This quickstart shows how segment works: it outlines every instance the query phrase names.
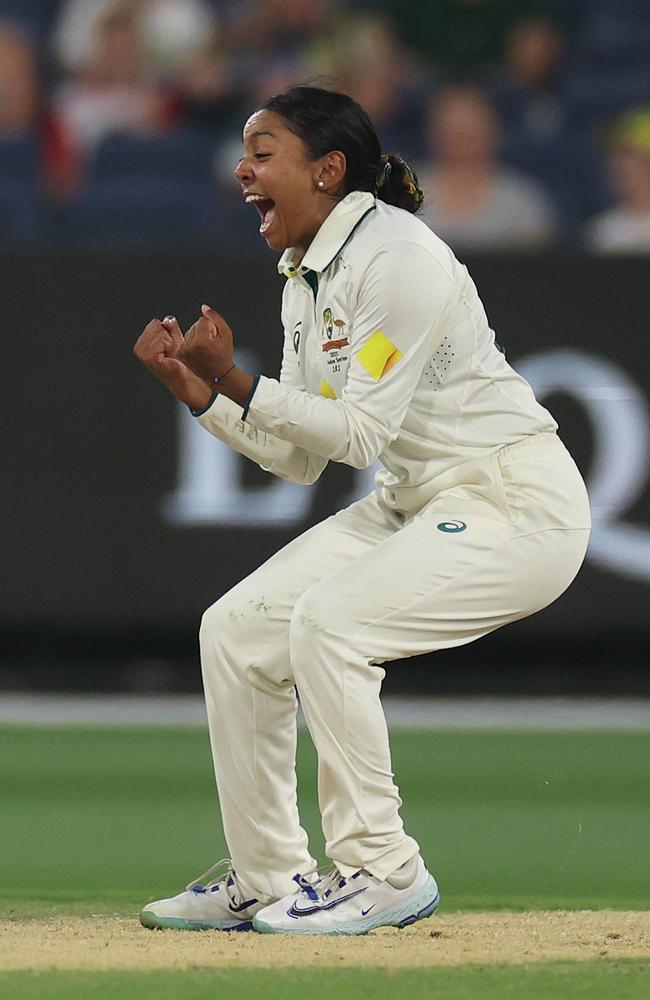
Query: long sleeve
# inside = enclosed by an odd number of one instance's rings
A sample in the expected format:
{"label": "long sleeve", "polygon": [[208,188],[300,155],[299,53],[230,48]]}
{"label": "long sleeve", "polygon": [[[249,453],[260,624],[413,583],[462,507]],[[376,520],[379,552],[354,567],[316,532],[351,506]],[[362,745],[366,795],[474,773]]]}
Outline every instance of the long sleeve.
{"label": "long sleeve", "polygon": [[261,377],[252,396],[246,420],[254,429],[276,435],[311,454],[315,454],[359,468],[368,468],[398,434],[424,366],[441,338],[442,321],[453,284],[450,276],[428,250],[408,241],[391,241],[373,256],[363,278],[355,310],[351,338],[351,358],[347,380],[340,399],[324,398],[272,379]]}
{"label": "long sleeve", "polygon": [[[207,430],[239,453],[257,463],[264,470],[295,483],[310,484],[316,481],[327,464],[327,458],[311,453],[303,448],[243,421],[243,408],[225,396],[218,395],[209,409],[197,417],[198,422]],[[292,386],[294,391],[300,391],[300,375],[295,359],[295,354],[288,334],[285,334],[282,366],[279,384]]]}

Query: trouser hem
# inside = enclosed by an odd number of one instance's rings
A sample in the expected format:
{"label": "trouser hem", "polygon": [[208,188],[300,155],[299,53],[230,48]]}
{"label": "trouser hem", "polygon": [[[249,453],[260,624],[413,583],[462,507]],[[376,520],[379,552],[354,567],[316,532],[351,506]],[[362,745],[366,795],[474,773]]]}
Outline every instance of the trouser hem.
{"label": "trouser hem", "polygon": [[353,866],[332,858],[343,877],[349,878],[362,868],[381,881],[385,881],[395,870],[419,853],[420,849],[416,841],[407,836],[401,843],[380,857],[370,860],[364,861],[362,865]]}

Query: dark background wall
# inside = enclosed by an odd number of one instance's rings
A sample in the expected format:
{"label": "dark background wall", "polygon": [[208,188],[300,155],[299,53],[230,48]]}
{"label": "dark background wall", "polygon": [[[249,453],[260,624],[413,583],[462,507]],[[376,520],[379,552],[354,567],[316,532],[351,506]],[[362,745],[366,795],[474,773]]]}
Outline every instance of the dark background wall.
{"label": "dark background wall", "polygon": [[[277,374],[281,344],[279,305],[282,286],[270,254],[244,262],[214,255],[120,255],[5,256],[1,259],[4,417],[1,506],[0,683],[7,687],[162,687],[188,690],[199,685],[194,638],[202,609],[291,538],[365,488],[361,475],[332,464],[316,487],[287,487],[231,453],[199,428],[133,358],[131,347],[147,320],[173,311],[187,327],[207,300],[231,321],[244,362],[271,375]],[[511,361],[529,377],[560,423],[560,432],[588,480],[596,523],[587,563],[569,592],[550,608],[471,647],[403,663],[389,672],[389,685],[433,690],[641,691],[647,689],[650,579],[650,493],[647,480],[650,380],[647,343],[650,296],[647,265],[642,259],[604,260],[555,256],[547,258],[493,257],[468,261],[492,324]]]}

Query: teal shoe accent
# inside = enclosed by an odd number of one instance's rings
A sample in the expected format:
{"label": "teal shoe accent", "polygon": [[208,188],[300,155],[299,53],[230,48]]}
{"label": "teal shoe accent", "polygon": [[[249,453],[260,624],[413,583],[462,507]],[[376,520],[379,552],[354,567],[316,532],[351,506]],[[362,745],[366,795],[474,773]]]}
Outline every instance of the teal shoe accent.
{"label": "teal shoe accent", "polygon": [[252,929],[260,933],[265,934],[284,933],[277,930],[267,923],[254,916],[252,923]]}
{"label": "teal shoe accent", "polygon": [[169,929],[189,931],[245,931],[252,930],[252,921],[226,922],[218,926],[198,921],[187,920],[182,918],[158,916],[147,910],[140,912],[140,921],[143,927],[150,929]]}

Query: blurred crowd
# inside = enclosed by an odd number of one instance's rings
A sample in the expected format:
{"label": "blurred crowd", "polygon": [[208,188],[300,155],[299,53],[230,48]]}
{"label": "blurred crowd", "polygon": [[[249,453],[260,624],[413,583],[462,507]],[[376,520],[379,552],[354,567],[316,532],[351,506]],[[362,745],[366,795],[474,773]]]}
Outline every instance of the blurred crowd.
{"label": "blurred crowd", "polygon": [[426,195],[421,217],[458,251],[530,250],[551,246],[602,253],[650,253],[650,2],[640,0],[375,0],[0,0],[0,246],[218,246],[245,250],[258,244],[256,214],[245,210],[232,171],[239,154],[242,124],[263,99],[292,84],[307,82],[348,92],[366,108],[378,129],[385,152],[399,152],[414,165]]}

